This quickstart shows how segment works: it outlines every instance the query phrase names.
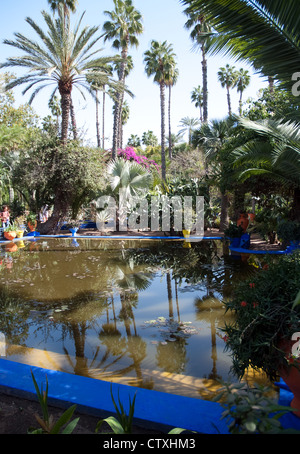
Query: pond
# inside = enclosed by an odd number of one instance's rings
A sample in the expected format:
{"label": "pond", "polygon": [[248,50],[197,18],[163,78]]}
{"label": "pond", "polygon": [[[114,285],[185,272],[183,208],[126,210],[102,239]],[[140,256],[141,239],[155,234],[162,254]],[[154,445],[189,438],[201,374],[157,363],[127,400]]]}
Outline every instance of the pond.
{"label": "pond", "polygon": [[3,244],[0,248],[0,333],[1,357],[35,366],[156,390],[206,399],[210,399],[210,391],[219,386],[219,380],[235,381],[235,377],[231,375],[231,358],[229,353],[224,351],[224,336],[221,330],[225,322],[230,320],[230,314],[225,314],[223,300],[230,297],[234,284],[255,271],[256,267],[230,256],[224,243],[218,240],[205,240],[189,244],[182,241],[61,238],[41,238]]}

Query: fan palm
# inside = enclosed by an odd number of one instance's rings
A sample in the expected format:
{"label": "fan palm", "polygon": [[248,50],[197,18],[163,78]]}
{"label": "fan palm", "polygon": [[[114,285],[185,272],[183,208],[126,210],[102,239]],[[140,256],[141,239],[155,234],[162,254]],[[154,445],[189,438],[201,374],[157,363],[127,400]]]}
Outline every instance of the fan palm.
{"label": "fan palm", "polygon": [[110,180],[110,185],[114,193],[118,194],[120,189],[124,192],[124,196],[127,198],[140,195],[149,188],[152,180],[151,174],[140,165],[136,163],[125,160],[121,158],[117,158],[117,159],[110,162],[107,169]]}
{"label": "fan palm", "polygon": [[200,118],[201,124],[203,121],[203,116],[202,112],[203,108],[203,89],[199,84],[199,86],[194,88],[191,94],[191,100],[195,105],[196,108],[199,108],[200,112]]}
{"label": "fan palm", "polygon": [[[138,41],[137,36],[143,32],[142,17],[139,11],[137,11],[133,5],[132,0],[113,0],[115,8],[114,11],[106,11],[104,12],[110,19],[104,23],[103,28],[105,35],[105,40],[113,40],[113,47],[117,49],[121,49],[121,57],[122,57],[119,74],[119,81],[125,85],[126,70],[129,46],[138,46]],[[116,156],[117,149],[120,144],[120,119],[122,111],[122,106],[124,95],[123,91],[117,94],[117,95],[114,119],[113,136],[112,156],[113,160]]]}
{"label": "fan palm", "polygon": [[239,114],[241,117],[242,113],[242,98],[244,90],[246,89],[250,82],[251,76],[250,78],[249,72],[248,70],[244,70],[242,67],[240,70],[236,72],[236,81],[235,85],[237,89],[237,90],[240,94],[239,105]]}
{"label": "fan palm", "polygon": [[51,98],[59,91],[61,98],[62,121],[61,136],[62,144],[66,145],[68,137],[68,123],[70,112],[72,90],[74,86],[84,95],[82,88],[89,90],[89,86],[86,76],[91,71],[101,79],[108,80],[112,86],[119,85],[105,71],[105,65],[115,60],[115,57],[95,57],[95,54],[101,51],[101,49],[93,50],[101,37],[95,37],[99,27],[90,27],[86,26],[81,29],[84,13],[82,14],[78,23],[72,31],[69,17],[67,17],[64,26],[64,10],[63,5],[58,5],[58,18],[54,21],[48,13],[43,10],[42,14],[48,29],[45,33],[38,24],[28,17],[26,21],[33,29],[41,40],[40,44],[19,33],[15,33],[16,41],[5,40],[4,43],[22,51],[26,55],[19,57],[9,57],[6,62],[1,64],[0,68],[7,67],[22,67],[28,69],[28,74],[18,78],[7,84],[6,89],[10,89],[20,85],[27,84],[22,94],[34,89],[29,101],[31,104],[36,95],[44,88],[50,85],[55,85]]}
{"label": "fan palm", "polygon": [[159,42],[155,40],[152,40],[150,49],[144,53],[145,70],[148,77],[154,76],[154,82],[158,83],[160,87],[161,124],[161,163],[162,179],[166,180],[166,168],[165,145],[165,91],[166,85],[170,79],[170,75],[174,73],[174,68],[176,64],[175,57],[172,46],[165,41],[163,42]]}
{"label": "fan palm", "polygon": [[218,72],[218,79],[221,84],[221,86],[226,88],[227,93],[228,113],[230,117],[232,113],[231,104],[230,89],[234,87],[236,83],[237,79],[234,65],[233,67],[228,64],[227,63],[225,67],[221,67]]}
{"label": "fan palm", "polygon": [[281,120],[269,119],[254,122],[247,119],[240,119],[240,124],[245,128],[255,133],[255,138],[249,141],[244,145],[236,149],[234,153],[235,157],[235,165],[242,169],[240,172],[240,179],[246,179],[253,175],[265,175],[293,191],[294,202],[293,205],[293,216],[300,220],[300,135],[299,124],[294,122]]}
{"label": "fan palm", "polygon": [[279,0],[181,0],[193,13],[200,12],[213,24],[220,36],[214,43],[212,53],[220,51],[235,58],[252,63],[255,69],[267,77],[271,76],[286,86],[290,91],[293,84],[291,76],[299,70],[300,50],[300,31],[299,27],[300,5],[298,0],[283,1]]}
{"label": "fan palm", "polygon": [[192,134],[193,132],[199,124],[199,120],[195,118],[185,117],[180,120],[180,124],[181,130],[180,128],[179,134],[183,134],[186,132],[188,132],[188,143],[190,146],[192,139]]}

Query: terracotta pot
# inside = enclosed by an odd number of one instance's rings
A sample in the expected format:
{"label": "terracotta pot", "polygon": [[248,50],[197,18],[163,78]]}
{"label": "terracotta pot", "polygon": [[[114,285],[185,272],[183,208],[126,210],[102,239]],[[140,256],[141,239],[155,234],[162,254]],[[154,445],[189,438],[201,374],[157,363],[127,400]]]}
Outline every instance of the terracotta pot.
{"label": "terracotta pot", "polygon": [[36,221],[33,223],[28,222],[28,226],[31,232],[35,231],[37,225],[37,221]]}
{"label": "terracotta pot", "polygon": [[16,232],[14,231],[7,231],[9,232],[4,232],[4,237],[9,240],[12,241],[15,237],[16,239]]}
{"label": "terracotta pot", "polygon": [[255,219],[255,213],[248,213],[248,215],[250,219],[250,220],[252,223]]}
{"label": "terracotta pot", "polygon": [[244,232],[246,232],[247,228],[249,224],[249,222],[248,215],[241,214],[239,217],[237,222],[237,226],[241,226]]}
{"label": "terracotta pot", "polygon": [[289,340],[280,342],[280,347],[286,354],[289,364],[286,368],[281,368],[278,372],[281,377],[287,385],[294,396],[290,404],[292,408],[297,409],[293,413],[300,418],[300,358],[294,358],[291,356],[292,352],[292,346],[298,341],[292,341]]}
{"label": "terracotta pot", "polygon": [[12,242],[10,243],[5,246],[5,250],[8,252],[16,252],[18,249],[18,247],[16,243]]}

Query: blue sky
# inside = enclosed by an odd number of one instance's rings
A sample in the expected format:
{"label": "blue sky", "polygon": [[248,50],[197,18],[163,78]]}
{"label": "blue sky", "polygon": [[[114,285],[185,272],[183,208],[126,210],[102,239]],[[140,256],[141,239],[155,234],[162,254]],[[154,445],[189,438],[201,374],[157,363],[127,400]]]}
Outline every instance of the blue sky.
{"label": "blue sky", "polygon": [[[152,130],[160,138],[160,102],[158,85],[153,83],[153,79],[146,76],[144,62],[144,52],[150,48],[151,40],[166,41],[171,44],[176,55],[179,72],[179,79],[173,89],[172,102],[172,132],[178,133],[180,120],[185,117],[198,118],[199,112],[191,102],[190,98],[193,88],[202,85],[201,58],[200,52],[192,51],[193,44],[189,36],[189,31],[183,27],[187,19],[183,12],[184,8],[178,0],[134,0],[135,7],[143,14],[144,32],[139,38],[139,47],[130,50],[134,63],[134,69],[127,80],[127,85],[134,95],[133,99],[126,97],[130,107],[130,118],[124,129],[124,142],[132,134],[136,134],[141,137],[144,131]],[[13,33],[19,32],[35,39],[36,35],[24,19],[29,16],[45,29],[41,13],[42,9],[49,10],[48,0],[15,0],[11,3],[1,0],[3,4],[1,10],[0,49],[0,60],[4,61],[10,55],[18,55],[12,47],[3,44],[3,39],[13,39]],[[251,82],[244,94],[245,101],[248,97],[256,98],[259,89],[266,86],[266,81],[254,72],[245,63],[232,61],[225,57],[219,55],[208,58],[209,119],[222,118],[227,115],[227,107],[226,90],[222,88],[217,78],[217,72],[219,68],[227,63],[250,70],[251,76]],[[95,107],[93,99],[88,96],[85,101],[82,97],[74,96],[74,101],[78,127],[82,128],[86,142],[95,143]],[[102,25],[107,18],[102,11],[113,9],[113,0],[79,0],[77,10],[72,20],[76,21],[83,11],[86,11],[83,23],[91,26],[100,25],[99,34],[102,30]],[[45,90],[40,92],[32,106],[41,117],[49,115],[48,104],[49,91]],[[106,125],[106,147],[110,148],[112,136],[112,103],[107,102],[105,121]],[[111,55],[115,53],[109,42],[101,43],[103,50],[103,55]],[[234,112],[238,112],[238,95],[236,90],[232,90],[232,108]],[[22,90],[18,89],[15,93],[17,105],[28,101],[29,97],[20,95]]]}

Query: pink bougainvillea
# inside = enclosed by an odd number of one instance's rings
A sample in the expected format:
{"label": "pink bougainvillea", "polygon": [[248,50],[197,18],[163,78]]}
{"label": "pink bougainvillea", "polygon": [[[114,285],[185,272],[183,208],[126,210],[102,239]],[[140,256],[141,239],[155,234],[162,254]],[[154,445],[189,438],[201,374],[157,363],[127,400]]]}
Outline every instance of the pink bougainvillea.
{"label": "pink bougainvillea", "polygon": [[118,152],[118,157],[121,157],[127,160],[136,162],[141,165],[145,168],[149,170],[150,170],[154,169],[159,170],[160,166],[153,160],[148,159],[146,156],[143,156],[137,155],[135,149],[132,147],[127,147],[124,149],[119,149]]}

